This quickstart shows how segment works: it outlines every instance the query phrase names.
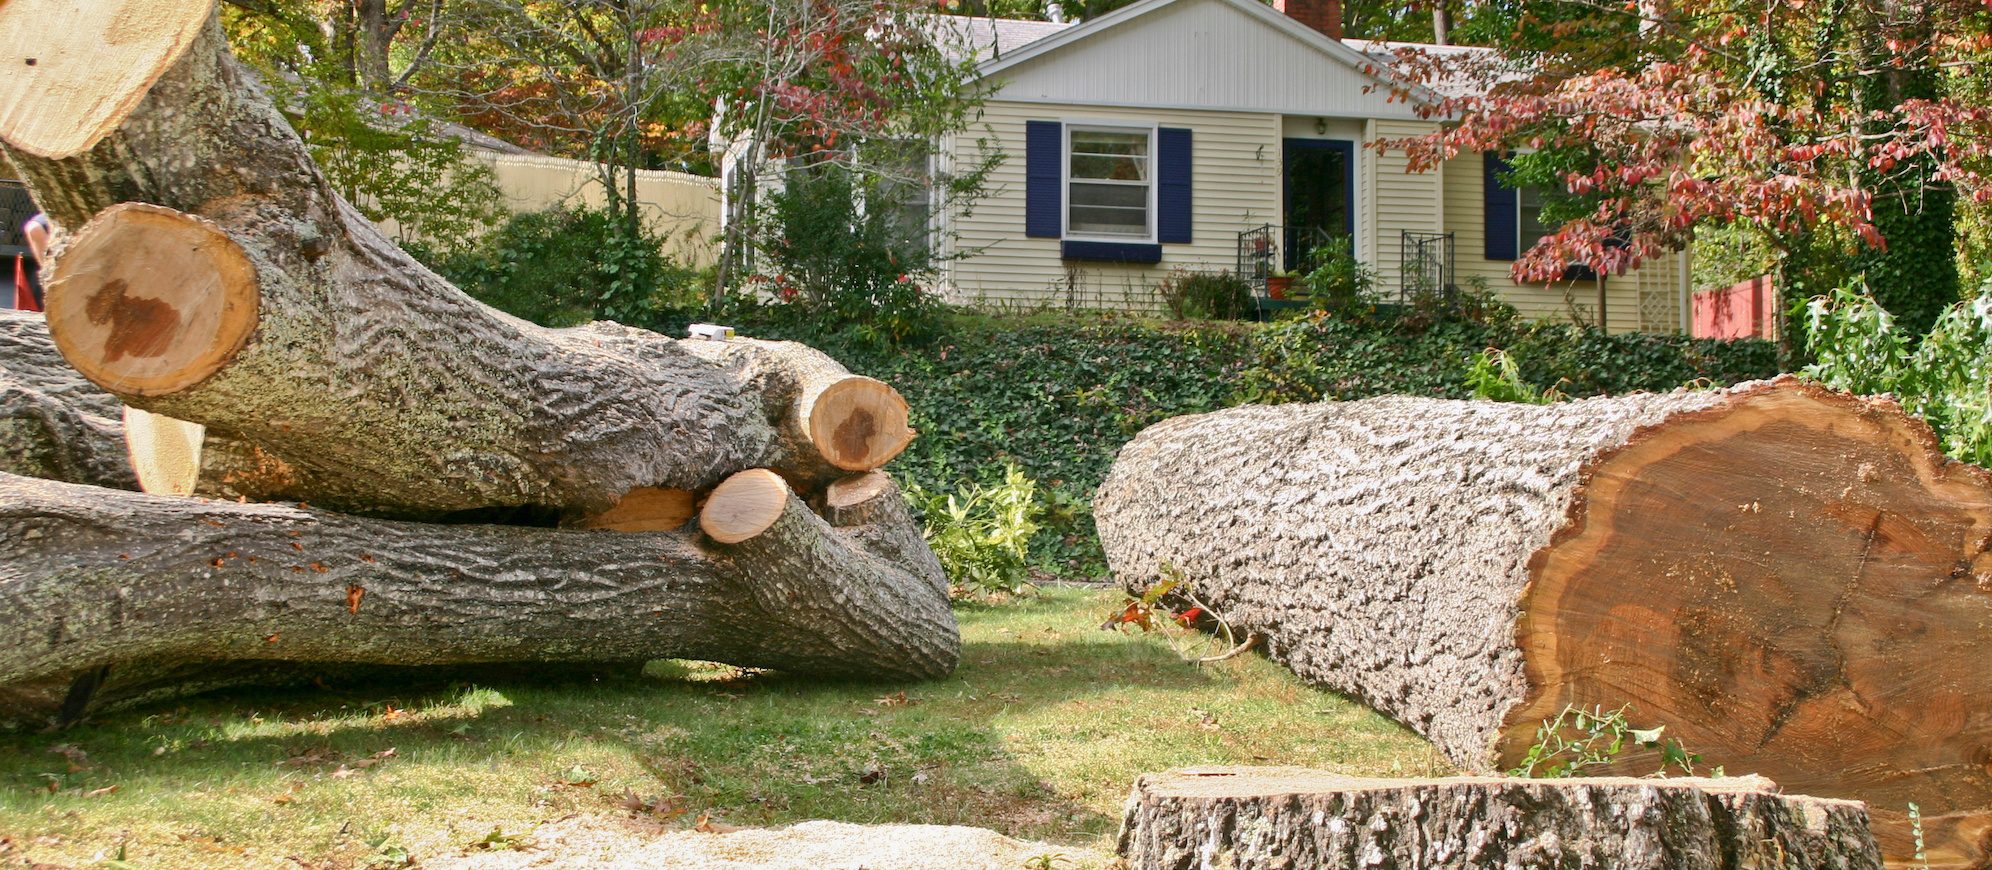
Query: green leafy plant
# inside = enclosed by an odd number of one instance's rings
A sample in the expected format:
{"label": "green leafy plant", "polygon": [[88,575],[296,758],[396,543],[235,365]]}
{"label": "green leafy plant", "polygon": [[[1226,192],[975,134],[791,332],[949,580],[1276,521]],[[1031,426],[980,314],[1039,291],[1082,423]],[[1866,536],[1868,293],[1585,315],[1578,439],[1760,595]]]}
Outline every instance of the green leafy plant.
{"label": "green leafy plant", "polygon": [[[1663,738],[1664,726],[1648,729],[1635,729],[1626,716],[1633,706],[1627,704],[1609,712],[1597,705],[1588,710],[1569,704],[1553,718],[1544,721],[1537,731],[1537,740],[1528,750],[1521,764],[1509,771],[1509,775],[1521,777],[1566,777],[1579,775],[1584,768],[1613,765],[1629,744],[1659,750],[1662,765],[1652,776],[1665,776],[1670,768],[1679,768],[1686,777],[1695,775],[1694,765],[1702,760],[1701,756],[1689,752],[1674,738]],[[1717,777],[1725,775],[1718,766],[1710,774]]]}
{"label": "green leafy plant", "polygon": [[1350,312],[1368,304],[1379,279],[1376,272],[1364,266],[1353,254],[1350,239],[1337,238],[1314,250],[1313,255],[1318,265],[1306,274],[1302,281],[1306,293],[1318,309],[1334,312]]}
{"label": "green leafy plant", "polygon": [[1179,320],[1238,320],[1251,318],[1254,309],[1251,287],[1241,276],[1228,272],[1199,271],[1177,268],[1157,286],[1157,293],[1172,318]]}
{"label": "green leafy plant", "polygon": [[1035,482],[1013,463],[1005,463],[1003,483],[993,486],[973,485],[964,491],[944,495],[929,493],[915,485],[908,488],[908,495],[923,512],[927,540],[958,589],[964,592],[1015,594],[1028,586],[1028,542],[1038,529],[1037,519],[1042,510]]}
{"label": "green leafy plant", "polygon": [[1952,305],[1939,315],[1930,333],[1919,338],[1902,331],[1896,320],[1856,284],[1810,300],[1804,313],[1808,339],[1817,361],[1802,373],[1831,387],[1862,394],[1893,393],[1906,411],[1926,421],[1936,433],[1946,453],[1957,459],[1981,465],[1992,464],[1992,284],[1975,297]]}
{"label": "green leafy plant", "polygon": [[[1241,642],[1227,619],[1214,607],[1197,596],[1181,569],[1165,561],[1161,566],[1162,580],[1151,585],[1139,595],[1128,595],[1120,610],[1109,617],[1101,627],[1127,633],[1138,627],[1144,635],[1158,635],[1164,638],[1182,659],[1199,664],[1235,657],[1257,643],[1257,634],[1250,634]],[[1222,651],[1212,655],[1205,655],[1214,644]]]}
{"label": "green leafy plant", "polygon": [[1910,821],[1914,844],[1914,858],[1923,870],[1927,870],[1930,866],[1928,859],[1922,818],[1919,805],[1911,801],[1908,805],[1908,816]]}
{"label": "green leafy plant", "polygon": [[1470,364],[1466,379],[1475,399],[1536,404],[1546,404],[1571,398],[1557,388],[1539,389],[1522,379],[1519,365],[1511,354],[1498,348],[1490,347],[1476,354]]}

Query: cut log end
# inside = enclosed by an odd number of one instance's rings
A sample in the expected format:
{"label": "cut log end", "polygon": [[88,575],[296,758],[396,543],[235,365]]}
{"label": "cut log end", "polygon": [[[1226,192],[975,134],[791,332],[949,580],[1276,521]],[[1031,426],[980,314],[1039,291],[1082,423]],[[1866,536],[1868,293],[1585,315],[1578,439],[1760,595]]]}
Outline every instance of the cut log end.
{"label": "cut log end", "polygon": [[205,426],[133,408],[125,407],[123,417],[127,449],[142,490],[149,494],[187,496],[195,493],[201,474]]}
{"label": "cut log end", "polygon": [[110,0],[13,0],[0,4],[0,55],[10,67],[0,79],[0,136],[15,148],[43,158],[62,159],[87,151],[120,125],[156,81],[192,44],[212,10],[212,3],[114,2]]}
{"label": "cut log end", "polygon": [[809,415],[809,436],[827,461],[838,468],[850,471],[866,471],[880,467],[903,451],[916,434],[908,425],[908,404],[891,386],[870,377],[852,376],[840,380],[825,389],[815,400]]}
{"label": "cut log end", "polygon": [[1927,814],[1992,814],[1992,719],[1979,715],[1992,649],[1983,639],[1992,582],[1967,568],[1984,554],[1992,504],[1982,471],[1944,461],[1922,428],[1892,408],[1814,388],[1792,386],[1742,394],[1723,413],[1684,417],[1639,436],[1598,463],[1583,491],[1584,515],[1535,559],[1538,569],[1516,626],[1535,694],[1510,713],[1500,747],[1502,764],[1519,763],[1541,722],[1563,708],[1634,703],[1639,719],[1669,724],[1668,734],[1730,770],[1757,772],[1807,794],[1857,795],[1882,810],[1918,803]]}
{"label": "cut log end", "polygon": [[256,330],[260,298],[255,270],[241,249],[210,221],[156,206],[130,203],[110,207],[82,228],[58,262],[47,288],[47,313],[50,332],[64,357],[84,376],[113,393],[141,396],[167,395],[202,382],[233,358]]}
{"label": "cut log end", "polygon": [[587,517],[575,524],[580,529],[607,529],[625,532],[643,532],[672,531],[681,527],[696,514],[696,494],[687,490],[652,487],[640,487],[630,491],[612,508],[602,513]]}
{"label": "cut log end", "polygon": [[789,485],[775,472],[765,469],[750,469],[735,474],[724,481],[711,493],[700,516],[700,528],[714,540],[726,544],[734,544],[756,537],[773,525],[782,515],[791,492]]}

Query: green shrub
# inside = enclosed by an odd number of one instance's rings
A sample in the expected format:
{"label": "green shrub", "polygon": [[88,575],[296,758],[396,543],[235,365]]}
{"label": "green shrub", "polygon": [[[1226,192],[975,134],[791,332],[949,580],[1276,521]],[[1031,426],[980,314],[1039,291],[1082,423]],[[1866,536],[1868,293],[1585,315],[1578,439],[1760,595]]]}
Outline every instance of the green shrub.
{"label": "green shrub", "polygon": [[1898,327],[1896,320],[1860,288],[1843,288],[1809,302],[1806,314],[1808,344],[1818,360],[1803,373],[1834,388],[1862,394],[1893,393],[1904,409],[1928,422],[1951,457],[1982,466],[1992,465],[1992,285],[1986,286],[1976,298],[1953,304],[1939,315],[1929,334],[1918,341]]}
{"label": "green shrub", "polygon": [[748,286],[774,302],[758,316],[810,330],[829,333],[847,329],[863,341],[880,345],[923,340],[930,335],[942,310],[937,297],[927,289],[935,268],[925,229],[907,211],[909,192],[905,186],[836,163],[790,170],[784,188],[769,194],[766,217],[770,230],[757,243],[765,263],[764,273],[749,279]]}
{"label": "green shrub", "polygon": [[1255,311],[1250,285],[1241,277],[1229,272],[1194,271],[1177,268],[1158,286],[1158,294],[1172,318],[1179,320],[1248,320]]}
{"label": "green shrub", "polygon": [[473,245],[454,252],[439,252],[416,243],[404,245],[413,255],[476,298],[510,314],[547,326],[569,326],[603,318],[645,328],[655,327],[671,308],[692,305],[702,284],[698,272],[672,262],[660,252],[664,239],[648,230],[633,240],[618,232],[606,210],[555,207],[516,215]]}
{"label": "green shrub", "polygon": [[930,493],[915,484],[907,490],[910,499],[923,516],[927,540],[957,588],[965,592],[1016,593],[1028,585],[1029,540],[1040,529],[1036,521],[1041,511],[1035,483],[1013,463],[1005,463],[1002,483],[993,486],[973,485],[955,494]]}

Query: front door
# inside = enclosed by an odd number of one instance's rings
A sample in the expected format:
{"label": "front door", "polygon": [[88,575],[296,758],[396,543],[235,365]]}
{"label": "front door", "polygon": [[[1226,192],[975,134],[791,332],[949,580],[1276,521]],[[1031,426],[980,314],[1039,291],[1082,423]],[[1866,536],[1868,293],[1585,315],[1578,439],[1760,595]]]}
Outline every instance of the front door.
{"label": "front door", "polygon": [[1354,186],[1355,142],[1347,140],[1289,138],[1284,140],[1284,269],[1305,271],[1329,251],[1315,251],[1333,240],[1352,240],[1354,231]]}

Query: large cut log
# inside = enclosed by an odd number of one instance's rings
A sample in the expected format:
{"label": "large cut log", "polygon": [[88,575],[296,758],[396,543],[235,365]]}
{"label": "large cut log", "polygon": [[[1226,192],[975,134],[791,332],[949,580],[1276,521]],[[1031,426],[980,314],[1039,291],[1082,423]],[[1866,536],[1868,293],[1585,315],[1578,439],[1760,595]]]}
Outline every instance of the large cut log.
{"label": "large cut log", "polygon": [[[61,226],[47,292],[51,330],[75,368],[134,407],[203,425],[218,437],[248,443],[288,470],[279,489],[243,495],[290,498],[388,516],[417,517],[494,507],[527,506],[582,517],[603,513],[639,487],[704,490],[740,469],[769,466],[805,489],[885,463],[911,439],[903,402],[888,385],[852,374],[816,351],[789,342],[680,342],[607,323],[554,331],[520,321],[477,303],[408,257],[336,195],[247,69],[230,56],[211,4],[142,0],[116,4],[118,15],[72,14],[68,0],[13,0],[0,6],[0,34],[38,31],[45,20],[65,20],[65,39],[0,81],[0,143],[39,202]],[[151,39],[114,39],[142,18]]]}
{"label": "large cut log", "polygon": [[127,455],[121,419],[123,409],[118,399],[83,378],[58,355],[42,314],[0,309],[0,472],[124,489],[138,489],[138,481]]}
{"label": "large cut log", "polygon": [[[1346,693],[1416,730],[1469,772],[1515,767],[1535,739],[1538,725],[1567,707],[1632,705],[1635,725],[1655,726],[1730,773],[1761,773],[1800,793],[1865,800],[1891,859],[1913,851],[1905,812],[1918,803],[1933,867],[1992,867],[1992,475],[1944,458],[1929,430],[1886,400],[1854,398],[1786,377],[1726,390],[1601,398],[1546,406],[1391,397],[1356,402],[1241,408],[1155,424],[1123,449],[1094,503],[1101,537],[1114,573],[1133,588],[1180,574],[1238,630],[1259,632],[1269,653],[1309,681]],[[1624,769],[1643,774],[1659,767],[1650,755],[1629,754]]]}
{"label": "large cut log", "polygon": [[1118,849],[1131,870],[1360,870],[1377,867],[1417,870],[1608,868],[1616,870],[1724,870],[1741,867],[1786,870],[1879,870],[1883,865],[1861,803],[1782,794],[1763,777],[1650,779],[1606,778],[1557,780],[1468,777],[1420,780],[1359,778],[1306,769],[1220,767],[1143,775],[1136,783],[1124,816]]}
{"label": "large cut log", "polygon": [[[216,684],[204,663],[244,660],[410,665],[492,662],[637,662],[660,657],[692,658],[829,676],[888,680],[936,678],[953,669],[960,645],[942,578],[915,574],[868,550],[865,536],[820,520],[771,473],[748,472],[773,478],[780,491],[762,490],[780,520],[733,543],[721,544],[696,531],[644,532],[437,524],[359,518],[291,505],[243,504],[140,494],[0,474],[0,638],[0,719],[17,725],[57,720],[73,686],[97,682],[89,704],[74,705],[68,718],[124,700],[121,691],[161,696],[161,674],[182,666],[193,689]],[[707,503],[708,513],[736,513],[722,487]]]}

